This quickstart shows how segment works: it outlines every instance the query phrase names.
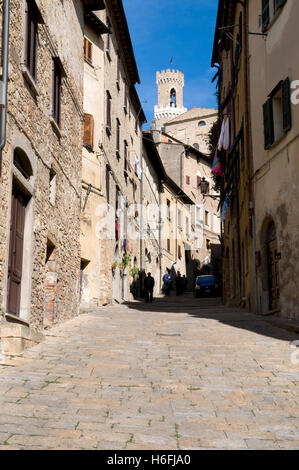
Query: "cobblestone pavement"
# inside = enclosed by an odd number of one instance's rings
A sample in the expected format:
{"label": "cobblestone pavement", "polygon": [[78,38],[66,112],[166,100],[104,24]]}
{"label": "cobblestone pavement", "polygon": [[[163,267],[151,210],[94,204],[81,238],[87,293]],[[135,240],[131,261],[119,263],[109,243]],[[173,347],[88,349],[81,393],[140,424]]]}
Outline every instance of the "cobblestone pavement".
{"label": "cobblestone pavement", "polygon": [[299,396],[298,389],[299,367],[291,364],[291,342],[298,338],[296,334],[271,326],[261,318],[247,313],[224,309],[213,299],[195,299],[188,295],[181,298],[159,299],[152,305],[137,303],[109,307],[77,317],[49,331],[44,342],[25,353],[22,358],[10,360],[13,367],[0,367],[0,449],[105,449],[110,450],[155,449],[299,449]]}

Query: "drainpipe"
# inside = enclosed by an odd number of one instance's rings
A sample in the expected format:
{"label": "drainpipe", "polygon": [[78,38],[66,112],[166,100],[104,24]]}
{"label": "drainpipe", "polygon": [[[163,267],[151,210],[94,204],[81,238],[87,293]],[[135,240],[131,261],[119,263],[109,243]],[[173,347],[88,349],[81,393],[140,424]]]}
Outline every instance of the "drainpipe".
{"label": "drainpipe", "polygon": [[6,143],[6,128],[7,106],[7,99],[8,77],[8,66],[9,44],[9,29],[10,7],[10,0],[4,0],[3,7],[3,25],[2,48],[2,56],[3,60],[2,67],[2,79],[0,83],[0,100],[1,118],[0,141],[0,152],[2,151]]}

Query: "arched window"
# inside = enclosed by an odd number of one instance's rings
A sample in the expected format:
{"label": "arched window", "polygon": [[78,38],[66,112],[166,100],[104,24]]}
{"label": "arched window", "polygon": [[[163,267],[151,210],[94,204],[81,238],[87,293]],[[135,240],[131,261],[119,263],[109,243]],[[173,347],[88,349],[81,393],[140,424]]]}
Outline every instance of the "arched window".
{"label": "arched window", "polygon": [[14,165],[27,180],[31,180],[30,179],[33,175],[33,170],[30,162],[25,152],[20,148],[16,148],[14,151]]}
{"label": "arched window", "polygon": [[199,127],[203,127],[206,126],[206,122],[204,121],[200,121],[198,124]]}
{"label": "arched window", "polygon": [[199,144],[198,143],[194,143],[193,146],[195,149],[199,150]]}
{"label": "arched window", "polygon": [[175,107],[177,106],[176,101],[176,91],[173,87],[173,89],[171,89],[170,94],[170,107]]}

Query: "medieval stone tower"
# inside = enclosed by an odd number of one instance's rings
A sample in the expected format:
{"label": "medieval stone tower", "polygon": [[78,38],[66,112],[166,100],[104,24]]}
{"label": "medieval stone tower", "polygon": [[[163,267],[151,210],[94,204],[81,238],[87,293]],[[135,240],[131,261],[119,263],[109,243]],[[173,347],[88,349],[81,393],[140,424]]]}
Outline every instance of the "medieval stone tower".
{"label": "medieval stone tower", "polygon": [[187,111],[187,109],[183,107],[183,96],[184,78],[184,74],[178,71],[168,69],[168,70],[156,73],[156,81],[158,88],[158,104],[155,108],[155,116],[157,129],[161,128],[165,122],[169,121],[174,118]]}

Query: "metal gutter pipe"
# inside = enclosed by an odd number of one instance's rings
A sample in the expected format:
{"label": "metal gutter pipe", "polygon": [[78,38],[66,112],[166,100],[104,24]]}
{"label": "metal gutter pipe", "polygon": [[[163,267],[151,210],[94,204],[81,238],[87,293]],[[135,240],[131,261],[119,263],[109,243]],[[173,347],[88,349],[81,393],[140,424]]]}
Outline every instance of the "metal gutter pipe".
{"label": "metal gutter pipe", "polygon": [[2,47],[2,79],[0,83],[0,103],[1,117],[0,140],[0,151],[2,151],[6,143],[6,128],[7,106],[7,99],[8,77],[8,66],[9,44],[9,30],[10,8],[10,0],[4,0],[3,7],[3,24]]}

